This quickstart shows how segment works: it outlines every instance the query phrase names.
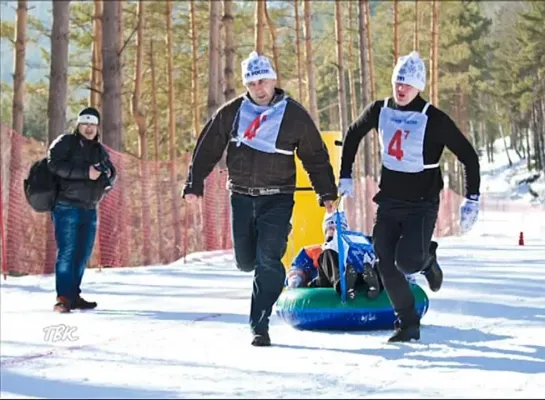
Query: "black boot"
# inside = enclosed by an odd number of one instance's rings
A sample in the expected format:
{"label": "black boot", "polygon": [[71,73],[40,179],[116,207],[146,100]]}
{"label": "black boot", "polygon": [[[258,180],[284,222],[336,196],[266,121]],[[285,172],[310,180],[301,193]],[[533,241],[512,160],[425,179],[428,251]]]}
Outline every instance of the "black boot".
{"label": "black boot", "polygon": [[420,340],[420,327],[419,323],[408,325],[404,325],[397,321],[394,323],[395,328],[395,332],[388,340],[389,343],[402,342],[409,342],[412,340]]}
{"label": "black boot", "polygon": [[364,266],[364,271],[362,275],[363,279],[367,286],[367,294],[368,298],[373,299],[377,297],[380,293],[380,285],[379,278],[377,272],[370,264],[366,263]]}
{"label": "black boot", "polygon": [[80,309],[84,310],[93,309],[97,307],[97,303],[95,302],[91,302],[87,301],[80,296],[78,296],[74,302],[72,304],[71,308],[74,309]]}
{"label": "black boot", "polygon": [[251,343],[253,346],[260,347],[266,347],[271,346],[271,342],[269,334],[266,332],[262,334],[255,334]]}
{"label": "black boot", "polygon": [[[354,300],[356,294],[355,287],[358,276],[357,272],[351,264],[346,264],[345,270],[347,297]],[[338,294],[341,295],[341,284],[339,279],[335,284],[335,289]]]}
{"label": "black boot", "polygon": [[430,244],[430,258],[427,267],[421,272],[426,279],[430,288],[434,292],[439,291],[442,285],[443,279],[443,273],[441,269],[438,264],[437,260],[436,251],[438,246],[437,242],[433,241]]}

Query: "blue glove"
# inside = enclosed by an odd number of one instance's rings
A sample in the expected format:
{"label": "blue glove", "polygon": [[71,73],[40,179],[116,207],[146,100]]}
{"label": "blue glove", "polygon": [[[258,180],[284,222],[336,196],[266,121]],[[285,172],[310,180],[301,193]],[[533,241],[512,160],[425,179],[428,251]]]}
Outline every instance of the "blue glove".
{"label": "blue glove", "polygon": [[338,188],[339,190],[340,195],[343,196],[353,197],[354,195],[353,180],[350,178],[341,178],[339,182]]}
{"label": "blue glove", "polygon": [[462,233],[469,232],[473,227],[477,220],[479,211],[479,195],[472,195],[465,199],[460,206],[460,228]]}

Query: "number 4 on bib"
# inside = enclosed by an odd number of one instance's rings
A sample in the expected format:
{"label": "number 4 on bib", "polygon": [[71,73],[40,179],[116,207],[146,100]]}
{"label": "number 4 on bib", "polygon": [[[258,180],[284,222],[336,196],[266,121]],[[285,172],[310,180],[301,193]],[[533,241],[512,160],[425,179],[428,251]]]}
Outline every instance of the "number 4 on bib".
{"label": "number 4 on bib", "polygon": [[[402,147],[402,141],[407,138],[409,134],[408,130],[403,131],[399,128],[394,134],[388,145],[388,154],[395,157],[399,161],[403,160],[404,153]],[[405,133],[405,135],[402,134]]]}

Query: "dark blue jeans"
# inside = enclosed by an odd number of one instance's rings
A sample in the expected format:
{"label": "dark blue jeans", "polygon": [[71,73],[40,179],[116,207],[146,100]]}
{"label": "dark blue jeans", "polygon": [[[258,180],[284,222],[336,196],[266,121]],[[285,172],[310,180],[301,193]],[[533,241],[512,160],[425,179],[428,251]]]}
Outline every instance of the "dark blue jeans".
{"label": "dark blue jeans", "polygon": [[57,256],[55,268],[57,297],[63,296],[73,301],[78,297],[81,292],[80,288],[83,275],[87,264],[91,256],[95,239],[97,224],[97,214],[96,209],[85,209],[74,206],[67,202],[60,201],[56,205],[52,213],[52,217],[55,230],[55,236],[57,247]]}
{"label": "dark blue jeans", "polygon": [[291,229],[290,219],[291,220],[294,204],[294,194],[282,194],[258,196],[251,196],[232,193],[231,198],[232,224],[232,232],[237,268],[245,272],[254,272],[254,278],[249,322],[253,333],[258,334],[268,333],[269,319],[273,306],[278,299],[283,289],[286,273],[285,268],[281,260],[287,249],[288,236]]}

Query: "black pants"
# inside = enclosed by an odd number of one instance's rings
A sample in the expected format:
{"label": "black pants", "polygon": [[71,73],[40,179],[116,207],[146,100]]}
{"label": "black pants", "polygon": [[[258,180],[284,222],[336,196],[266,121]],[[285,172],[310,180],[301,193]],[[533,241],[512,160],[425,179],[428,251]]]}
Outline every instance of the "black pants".
{"label": "black pants", "polygon": [[415,307],[415,299],[410,289],[410,285],[404,275],[418,272],[427,268],[431,260],[429,249],[438,214],[439,200],[412,202],[393,199],[376,195],[375,200],[378,206],[375,224],[373,231],[373,242],[376,255],[378,259],[378,267],[382,282],[401,326],[419,324],[419,319]]}
{"label": "black pants", "polygon": [[250,196],[231,193],[232,231],[236,263],[239,270],[246,272],[254,272],[253,286],[249,321],[251,329],[255,334],[263,334],[268,332],[270,315],[274,304],[278,299],[283,289],[286,272],[281,260],[287,250],[288,235],[291,229],[290,219],[291,220],[294,204],[294,194],[282,194],[259,196]]}

